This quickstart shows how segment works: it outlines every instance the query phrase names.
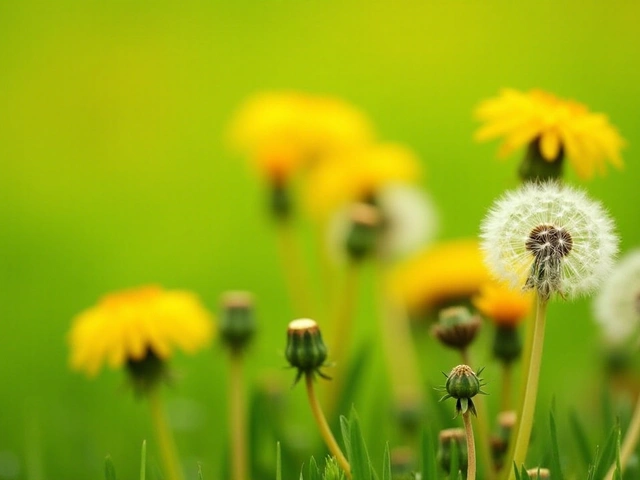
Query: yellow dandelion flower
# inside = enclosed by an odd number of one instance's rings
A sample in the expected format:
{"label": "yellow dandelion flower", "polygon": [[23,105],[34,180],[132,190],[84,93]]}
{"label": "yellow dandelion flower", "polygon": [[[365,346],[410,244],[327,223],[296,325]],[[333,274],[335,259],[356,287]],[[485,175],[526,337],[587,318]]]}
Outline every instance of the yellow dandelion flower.
{"label": "yellow dandelion flower", "polygon": [[149,352],[162,360],[171,356],[175,348],[179,348],[188,353],[192,353],[206,345],[212,337],[213,327],[211,316],[200,303],[194,294],[184,291],[167,291],[155,286],[147,286],[106,295],[94,306],[79,314],[74,320],[69,336],[72,368],[85,372],[91,376],[96,375],[105,362],[112,368],[121,367],[125,362],[143,360]]}
{"label": "yellow dandelion flower", "polygon": [[503,137],[503,142],[499,150],[499,156],[504,157],[523,146],[535,142],[542,158],[548,162],[555,162],[566,156],[572,164],[579,176],[583,178],[591,178],[595,171],[604,174],[607,160],[617,168],[624,166],[619,152],[626,143],[615,127],[609,123],[608,117],[603,114],[590,112],[584,105],[571,100],[560,99],[549,93],[539,90],[532,90],[526,93],[506,88],[496,97],[483,101],[475,111],[476,118],[485,124],[475,133],[475,140],[482,141]]}
{"label": "yellow dandelion flower", "polygon": [[308,207],[312,213],[319,217],[325,217],[344,204],[361,201],[375,200],[378,193],[385,187],[391,185],[412,183],[418,179],[420,172],[420,164],[416,155],[409,148],[396,144],[377,144],[335,155],[320,164],[309,175],[306,191]]}
{"label": "yellow dandelion flower", "polygon": [[390,288],[399,298],[403,300],[410,312],[429,312],[446,305],[470,298],[480,290],[481,286],[487,283],[492,278],[483,261],[483,255],[477,240],[464,239],[445,242],[434,245],[400,265],[392,274],[390,278]]}
{"label": "yellow dandelion flower", "polygon": [[483,315],[493,321],[496,325],[500,326],[513,327],[517,325],[528,316],[532,308],[533,300],[533,293],[530,291],[524,291],[521,289],[514,289],[508,285],[496,282],[491,282],[483,285],[478,295],[473,298],[473,304],[479,311]]}
{"label": "yellow dandelion flower", "polygon": [[273,92],[259,94],[250,98],[239,108],[231,122],[229,133],[229,141],[232,149],[248,157],[270,181],[283,182],[293,175],[299,169],[312,163],[330,153],[371,141],[373,136],[371,124],[365,115],[354,107],[339,99],[326,96],[315,96],[298,92]]}

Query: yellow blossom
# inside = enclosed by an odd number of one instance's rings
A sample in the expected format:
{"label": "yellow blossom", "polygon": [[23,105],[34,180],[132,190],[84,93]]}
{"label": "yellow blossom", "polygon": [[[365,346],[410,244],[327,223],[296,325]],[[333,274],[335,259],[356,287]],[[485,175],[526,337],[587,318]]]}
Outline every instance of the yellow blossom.
{"label": "yellow blossom", "polygon": [[504,157],[521,147],[534,141],[538,142],[540,154],[549,163],[566,156],[581,178],[591,178],[596,170],[603,175],[607,160],[617,168],[624,166],[619,152],[626,143],[615,127],[610,124],[607,115],[591,112],[583,105],[571,100],[560,99],[549,93],[539,90],[532,90],[526,93],[506,88],[496,97],[483,101],[475,111],[476,117],[485,124],[475,134],[476,140],[483,141],[503,137],[503,142],[499,150],[499,156]]}
{"label": "yellow blossom", "polygon": [[229,131],[229,139],[232,149],[250,158],[259,170],[271,181],[282,182],[286,180],[298,170],[333,152],[370,142],[373,136],[373,130],[366,116],[348,103],[333,97],[312,95],[298,92],[269,92],[256,95],[248,99],[237,111],[231,123]]}
{"label": "yellow blossom", "polygon": [[520,289],[514,289],[508,285],[496,282],[490,282],[483,285],[478,295],[473,298],[473,303],[480,313],[494,322],[497,326],[513,327],[517,325],[528,316],[532,308],[533,296],[532,291],[524,291]]}
{"label": "yellow blossom", "polygon": [[71,351],[71,367],[94,377],[105,362],[113,368],[121,367],[126,361],[143,360],[150,351],[161,359],[169,358],[177,347],[190,354],[206,345],[212,337],[213,327],[211,316],[200,303],[194,294],[184,291],[167,291],[155,286],[148,286],[109,294],[102,298],[99,303],[76,316],[69,334],[69,340]]}
{"label": "yellow blossom", "polygon": [[321,218],[333,212],[342,205],[353,202],[375,200],[376,194],[383,188],[390,185],[412,183],[419,177],[420,165],[418,157],[409,149],[400,144],[377,144],[342,153],[329,158],[312,171],[308,179],[306,191],[307,197],[307,203],[312,213]]}
{"label": "yellow blossom", "polygon": [[390,278],[390,288],[402,300],[411,312],[428,312],[448,304],[472,297],[479,291],[481,286],[488,282],[491,278],[483,260],[483,256],[477,240],[464,239],[444,242],[432,246],[400,265]]}

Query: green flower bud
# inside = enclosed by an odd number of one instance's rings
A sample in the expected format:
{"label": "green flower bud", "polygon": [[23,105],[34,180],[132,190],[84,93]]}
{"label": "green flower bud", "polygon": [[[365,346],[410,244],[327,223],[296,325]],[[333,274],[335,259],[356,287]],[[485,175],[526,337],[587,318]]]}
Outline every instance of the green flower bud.
{"label": "green flower bud", "polygon": [[[476,395],[480,393],[485,394],[481,389],[484,384],[482,380],[477,376],[469,366],[465,365],[459,365],[454,368],[449,375],[444,374],[447,379],[444,389],[440,388],[448,393],[439,400],[441,401],[449,398],[453,398],[457,399],[456,406],[456,414],[464,414],[468,411],[475,415],[477,415],[472,399]],[[482,373],[482,368],[478,373]]]}
{"label": "green flower bud", "polygon": [[501,361],[508,364],[519,358],[522,350],[522,344],[518,330],[516,326],[497,325],[495,331],[494,339],[492,349],[494,356]]}
{"label": "green flower bud", "polygon": [[498,416],[498,434],[491,437],[490,442],[492,456],[496,469],[500,470],[504,464],[505,456],[508,450],[510,437],[517,420],[517,413],[514,411],[503,411]]}
{"label": "green flower bud", "polygon": [[327,349],[322,339],[319,327],[314,320],[304,318],[295,320],[289,323],[287,335],[287,346],[285,351],[285,355],[291,366],[298,369],[298,373],[296,379],[296,383],[303,374],[316,373],[325,378],[328,378],[318,370],[324,365],[327,355]]}
{"label": "green flower bud", "polygon": [[378,208],[368,203],[356,203],[352,208],[351,213],[351,223],[346,240],[346,249],[351,259],[356,260],[361,260],[374,250],[375,250],[378,238],[379,228],[381,221],[381,217]]}
{"label": "green flower bud", "polygon": [[219,327],[222,340],[233,352],[240,352],[248,343],[255,332],[255,321],[253,305],[253,297],[249,292],[235,291],[224,293],[222,300],[222,309]]}
{"label": "green flower bud", "polygon": [[440,311],[438,323],[432,327],[432,334],[443,344],[451,348],[462,350],[469,346],[476,337],[479,330],[482,324],[482,321],[479,315],[472,315],[466,307],[449,307]]}
{"label": "green flower bud", "polygon": [[436,459],[438,463],[447,474],[451,474],[452,445],[454,441],[457,448],[459,471],[466,472],[468,464],[468,454],[466,440],[465,429],[456,428],[442,430],[439,434],[439,441]]}

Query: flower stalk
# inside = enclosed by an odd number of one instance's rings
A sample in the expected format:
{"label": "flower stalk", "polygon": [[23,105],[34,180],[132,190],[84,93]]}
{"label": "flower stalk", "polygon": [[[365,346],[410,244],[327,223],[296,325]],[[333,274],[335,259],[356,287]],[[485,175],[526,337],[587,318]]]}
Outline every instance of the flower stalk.
{"label": "flower stalk", "polygon": [[147,393],[153,427],[155,431],[156,438],[159,446],[161,457],[166,474],[168,480],[185,480],[181,469],[175,441],[169,427],[164,409],[158,388],[152,388]]}
{"label": "flower stalk", "polygon": [[231,456],[232,480],[247,480],[247,465],[248,463],[247,446],[246,400],[245,396],[243,376],[243,357],[241,352],[236,351],[231,353],[230,357],[229,384],[229,403],[230,437],[232,457]]}
{"label": "flower stalk", "polygon": [[467,480],[475,480],[476,476],[476,456],[473,429],[470,417],[470,411],[468,411],[463,414],[463,420],[465,431],[467,446],[468,463],[467,472]]}

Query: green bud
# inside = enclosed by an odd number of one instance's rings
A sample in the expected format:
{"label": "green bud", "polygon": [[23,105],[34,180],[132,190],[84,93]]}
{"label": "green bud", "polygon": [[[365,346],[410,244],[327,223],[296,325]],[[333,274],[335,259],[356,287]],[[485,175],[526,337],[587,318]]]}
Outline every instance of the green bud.
{"label": "green bud", "polygon": [[564,151],[561,147],[556,158],[550,161],[545,159],[540,152],[540,138],[538,137],[530,142],[524,157],[518,171],[520,177],[523,182],[534,181],[561,180],[563,173]]}
{"label": "green bud", "polygon": [[462,350],[469,346],[476,337],[482,324],[482,321],[479,315],[472,315],[467,308],[458,306],[446,308],[440,311],[438,323],[433,326],[432,333],[441,343],[451,348]]}
{"label": "green bud", "polygon": [[351,222],[346,240],[346,249],[351,259],[359,261],[375,250],[377,244],[380,222],[380,214],[378,208],[368,203],[356,203],[352,208],[351,213]]}
{"label": "green bud", "polygon": [[287,335],[287,346],[285,351],[285,355],[291,366],[298,369],[296,383],[303,374],[314,373],[324,376],[319,370],[323,365],[327,357],[327,349],[322,339],[319,327],[314,320],[304,318],[295,320],[289,323]]}
{"label": "green bud", "polygon": [[[449,375],[444,374],[447,378],[445,387],[439,389],[448,392],[439,400],[442,401],[448,398],[454,398],[457,400],[456,405],[456,414],[464,414],[468,411],[475,415],[477,415],[472,399],[476,395],[480,393],[485,394],[481,389],[484,384],[482,380],[475,374],[469,366],[465,365],[459,365],[454,368]],[[478,373],[482,373],[482,368]]]}
{"label": "green bud", "polygon": [[439,440],[438,449],[436,457],[437,462],[446,473],[449,474],[451,469],[452,448],[452,444],[456,444],[458,455],[458,460],[459,470],[463,472],[467,471],[468,461],[468,454],[466,442],[466,437],[464,429],[458,428],[442,430],[439,434]]}
{"label": "green bud", "polygon": [[499,470],[503,467],[505,458],[509,445],[509,441],[517,420],[517,413],[514,411],[503,411],[498,416],[498,434],[491,437],[490,442],[492,456],[496,469]]}
{"label": "green bud", "polygon": [[518,330],[516,326],[497,325],[495,331],[494,339],[492,348],[493,354],[495,357],[504,363],[508,364],[519,358],[522,350],[522,344]]}
{"label": "green bud", "polygon": [[220,322],[219,327],[222,340],[233,352],[240,352],[248,343],[254,334],[256,329],[253,305],[253,298],[251,294],[247,292],[237,291],[223,293],[222,302],[222,311],[220,315]]}

